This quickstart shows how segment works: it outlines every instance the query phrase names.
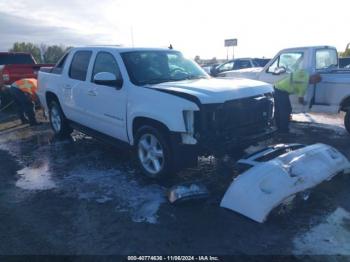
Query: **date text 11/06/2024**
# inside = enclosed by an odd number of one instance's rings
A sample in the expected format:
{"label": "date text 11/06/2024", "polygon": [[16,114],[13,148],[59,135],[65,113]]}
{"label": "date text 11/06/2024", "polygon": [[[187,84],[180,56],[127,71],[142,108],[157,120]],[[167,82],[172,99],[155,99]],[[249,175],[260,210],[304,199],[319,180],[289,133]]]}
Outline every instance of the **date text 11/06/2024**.
{"label": "date text 11/06/2024", "polygon": [[127,257],[128,261],[220,261],[219,257],[215,256],[129,256]]}

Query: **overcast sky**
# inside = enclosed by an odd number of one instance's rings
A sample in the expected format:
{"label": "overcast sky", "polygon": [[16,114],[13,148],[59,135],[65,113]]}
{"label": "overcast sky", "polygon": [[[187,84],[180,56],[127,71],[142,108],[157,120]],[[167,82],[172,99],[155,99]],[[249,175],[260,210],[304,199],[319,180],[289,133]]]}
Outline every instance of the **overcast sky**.
{"label": "overcast sky", "polygon": [[73,45],[73,46],[97,44],[115,44],[143,46],[166,47],[171,43],[174,47],[191,57],[198,55],[204,58],[226,58],[226,50],[224,46],[224,38],[238,38],[238,45],[235,49],[235,57],[271,57],[280,49],[288,47],[310,45],[333,45],[343,52],[346,45],[350,41],[349,26],[349,0],[321,0],[317,1],[299,0],[178,0],[58,0],[51,1],[40,0],[0,0],[0,50],[5,51],[16,41],[27,41],[36,43]]}

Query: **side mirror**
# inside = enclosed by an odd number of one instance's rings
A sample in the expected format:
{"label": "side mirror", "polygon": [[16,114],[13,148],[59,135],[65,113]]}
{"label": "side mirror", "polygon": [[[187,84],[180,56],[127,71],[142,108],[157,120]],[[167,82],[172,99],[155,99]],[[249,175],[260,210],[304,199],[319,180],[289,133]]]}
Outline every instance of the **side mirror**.
{"label": "side mirror", "polygon": [[283,66],[279,67],[278,67],[274,70],[273,75],[279,75],[283,74],[287,72],[286,68]]}
{"label": "side mirror", "polygon": [[113,74],[109,72],[100,72],[95,75],[93,79],[93,82],[98,85],[104,85],[108,86],[115,87],[118,89],[120,89],[121,88],[123,84],[123,80],[121,79],[117,79],[116,75]]}

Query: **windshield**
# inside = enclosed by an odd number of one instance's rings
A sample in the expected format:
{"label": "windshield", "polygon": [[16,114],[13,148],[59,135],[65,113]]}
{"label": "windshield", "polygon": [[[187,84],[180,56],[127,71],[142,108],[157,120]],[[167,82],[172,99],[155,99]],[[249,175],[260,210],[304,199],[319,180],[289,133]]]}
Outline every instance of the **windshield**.
{"label": "windshield", "polygon": [[4,65],[21,64],[35,64],[35,63],[30,55],[26,54],[0,54],[0,65]]}
{"label": "windshield", "polygon": [[136,85],[155,84],[165,82],[186,80],[187,79],[209,78],[208,74],[191,60],[184,58],[180,52],[172,51],[133,51],[120,54],[121,55],[129,75],[131,82]]}

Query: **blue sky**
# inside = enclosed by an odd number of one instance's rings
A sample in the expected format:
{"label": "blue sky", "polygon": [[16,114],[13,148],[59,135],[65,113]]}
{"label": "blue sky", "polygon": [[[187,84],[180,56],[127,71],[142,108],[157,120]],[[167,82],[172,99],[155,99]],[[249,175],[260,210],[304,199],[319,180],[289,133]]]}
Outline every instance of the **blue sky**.
{"label": "blue sky", "polygon": [[321,1],[283,0],[219,0],[215,1],[197,0],[101,0],[97,1],[87,0],[65,0],[55,1],[33,0],[18,0],[14,1],[0,0],[0,50],[6,50],[16,41],[29,41],[37,43],[73,45],[108,44],[120,44],[131,46],[133,37],[134,46],[145,46],[166,47],[171,43],[177,49],[192,57],[199,55],[204,58],[225,58],[224,38],[238,38],[238,45],[235,49],[235,57],[271,57],[280,49],[294,46],[315,45],[332,45],[343,51],[346,45],[350,41],[349,28],[349,11],[350,3],[345,0]]}

